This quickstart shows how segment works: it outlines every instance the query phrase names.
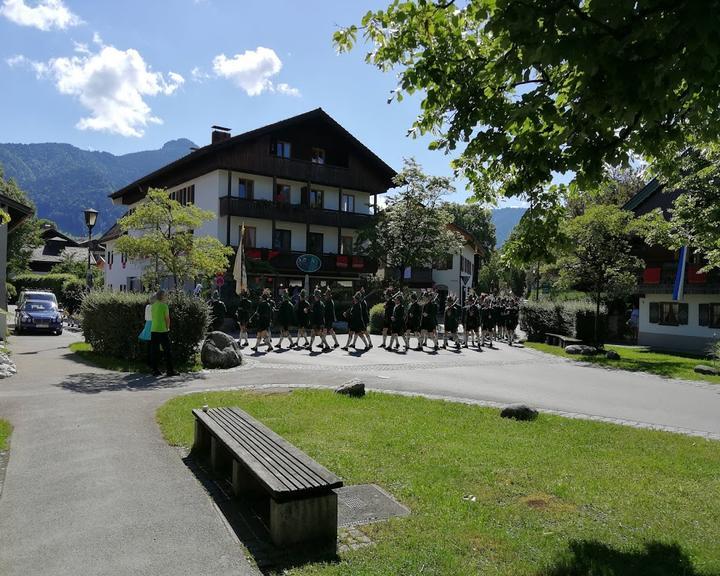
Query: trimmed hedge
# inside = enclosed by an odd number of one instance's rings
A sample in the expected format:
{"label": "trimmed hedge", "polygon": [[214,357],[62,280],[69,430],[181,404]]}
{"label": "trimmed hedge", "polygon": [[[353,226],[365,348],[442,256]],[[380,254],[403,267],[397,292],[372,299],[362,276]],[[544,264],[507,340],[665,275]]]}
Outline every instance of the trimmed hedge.
{"label": "trimmed hedge", "polygon": [[[86,342],[91,344],[95,352],[115,357],[135,360],[147,358],[147,344],[138,340],[138,336],[144,325],[144,309],[149,300],[149,296],[145,294],[102,292],[92,292],[85,297],[81,305],[82,327]],[[170,308],[171,328],[171,336],[174,360],[177,366],[192,364],[200,344],[206,333],[210,317],[208,306],[204,301],[188,296],[181,292],[168,292],[167,302]]]}
{"label": "trimmed hedge", "polygon": [[17,297],[17,291],[14,285],[9,282],[6,282],[6,290],[7,298],[9,303],[13,303],[16,301]]}
{"label": "trimmed hedge", "polygon": [[78,278],[72,274],[34,274],[29,273],[16,275],[11,279],[16,289],[18,294],[24,290],[47,290],[53,292],[59,300],[64,282]]}
{"label": "trimmed hedge", "polygon": [[[594,328],[595,304],[585,301],[567,301],[563,302],[541,301],[528,301],[521,304],[520,325],[530,341],[544,341],[546,333],[553,333],[576,337],[586,342],[592,342],[594,338]],[[607,332],[607,310],[602,306],[600,316],[599,333],[601,343],[605,339]]]}
{"label": "trimmed hedge", "polygon": [[68,314],[73,315],[80,310],[83,300],[87,292],[86,282],[78,278],[73,278],[65,281],[62,286],[60,294],[58,296],[59,302]]}
{"label": "trimmed hedge", "polygon": [[379,303],[371,307],[370,312],[370,334],[381,334],[384,322],[384,303]]}

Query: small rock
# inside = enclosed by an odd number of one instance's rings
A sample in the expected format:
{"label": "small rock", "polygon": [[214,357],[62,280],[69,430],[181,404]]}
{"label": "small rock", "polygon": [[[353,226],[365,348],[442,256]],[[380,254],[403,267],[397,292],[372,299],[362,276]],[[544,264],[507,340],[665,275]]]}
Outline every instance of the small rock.
{"label": "small rock", "polygon": [[235,340],[226,333],[218,331],[214,331],[208,334],[202,346],[201,353],[201,360],[204,367],[212,369],[226,369],[240,366],[243,362],[243,358],[239,346]]}
{"label": "small rock", "polygon": [[503,418],[513,419],[521,421],[531,421],[536,419],[538,415],[538,411],[525,405],[512,405],[506,407],[501,411],[500,416]]}
{"label": "small rock", "polygon": [[594,347],[586,345],[580,344],[576,344],[574,345],[570,345],[565,348],[565,352],[572,355],[593,355],[597,353],[597,351]]}
{"label": "small rock", "polygon": [[620,356],[616,351],[612,350],[608,350],[607,352],[606,350],[605,356],[607,359],[614,360],[620,360]]}
{"label": "small rock", "polygon": [[336,393],[358,398],[359,397],[363,397],[365,394],[365,384],[361,380],[357,378],[353,378],[339,387],[335,391]]}
{"label": "small rock", "polygon": [[713,367],[705,365],[698,365],[694,367],[694,372],[705,375],[719,375],[720,371]]}

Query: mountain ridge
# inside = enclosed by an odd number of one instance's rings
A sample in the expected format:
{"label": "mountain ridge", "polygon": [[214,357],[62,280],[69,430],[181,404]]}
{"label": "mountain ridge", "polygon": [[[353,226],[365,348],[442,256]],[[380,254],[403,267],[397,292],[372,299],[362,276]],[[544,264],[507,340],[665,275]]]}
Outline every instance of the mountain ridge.
{"label": "mountain ridge", "polygon": [[[0,162],[6,178],[14,178],[22,189],[26,191],[36,205],[38,217],[52,220],[61,230],[83,237],[86,233],[82,210],[92,206],[99,211],[98,222],[94,232],[100,233],[110,227],[125,211],[123,207],[113,206],[108,197],[110,193],[159,168],[189,153],[194,144],[190,139],[178,138],[167,142],[159,149],[141,151],[118,155],[103,151],[84,150],[68,143],[10,143],[0,144]],[[68,210],[69,205],[76,206],[76,210]]]}

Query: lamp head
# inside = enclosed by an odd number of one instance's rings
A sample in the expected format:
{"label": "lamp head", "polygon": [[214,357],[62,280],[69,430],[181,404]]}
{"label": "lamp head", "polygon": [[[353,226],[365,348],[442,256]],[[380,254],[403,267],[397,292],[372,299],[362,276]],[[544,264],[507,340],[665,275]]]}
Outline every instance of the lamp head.
{"label": "lamp head", "polygon": [[85,223],[88,228],[92,228],[95,226],[98,214],[98,211],[91,208],[84,211]]}

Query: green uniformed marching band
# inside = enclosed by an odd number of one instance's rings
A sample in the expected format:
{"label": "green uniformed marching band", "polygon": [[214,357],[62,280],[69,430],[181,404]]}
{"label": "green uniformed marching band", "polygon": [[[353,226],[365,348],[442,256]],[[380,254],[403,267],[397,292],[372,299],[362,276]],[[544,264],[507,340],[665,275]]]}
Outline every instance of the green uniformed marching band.
{"label": "green uniformed marching band", "polygon": [[[454,294],[447,295],[442,310],[439,303],[439,293],[432,289],[406,293],[389,289],[384,291],[382,321],[382,343],[379,347],[391,351],[410,350],[413,338],[415,342],[414,350],[439,351],[441,334],[443,348],[454,347],[455,349],[493,347],[493,342],[503,341],[512,347],[518,324],[520,302],[516,296],[468,293],[463,306]],[[254,303],[248,291],[241,292],[235,315],[240,332],[238,341],[242,347],[249,346],[248,330],[251,326],[257,334],[257,341],[251,349],[256,352],[264,345],[268,351],[273,350],[273,329],[279,331],[278,349],[287,339],[289,348],[312,350],[317,338],[317,348],[328,351],[341,347],[334,327],[340,318],[347,323],[347,340],[342,350],[357,348],[358,338],[366,349],[374,347],[369,334],[370,315],[364,287],[354,294],[350,306],[338,314],[332,292],[329,288],[324,291],[316,290],[309,297],[304,289],[298,293],[294,304],[288,289],[281,289],[278,303],[273,302],[269,288],[263,291],[258,301]],[[293,326],[297,329],[294,340],[291,332]]]}

